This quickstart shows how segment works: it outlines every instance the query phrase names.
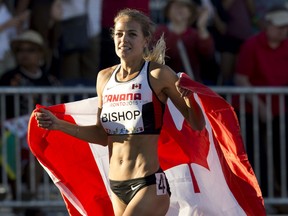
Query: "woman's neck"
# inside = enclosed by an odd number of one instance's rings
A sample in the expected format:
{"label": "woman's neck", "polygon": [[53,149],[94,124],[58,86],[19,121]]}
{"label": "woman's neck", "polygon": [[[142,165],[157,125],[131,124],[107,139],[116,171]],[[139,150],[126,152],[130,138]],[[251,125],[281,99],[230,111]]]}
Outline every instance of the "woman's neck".
{"label": "woman's neck", "polygon": [[133,77],[137,75],[141,69],[145,61],[144,59],[138,59],[140,60],[128,61],[130,62],[125,61],[121,61],[121,66],[120,70],[118,74],[118,78],[120,78],[120,80],[124,80],[123,81],[131,79],[132,75]]}

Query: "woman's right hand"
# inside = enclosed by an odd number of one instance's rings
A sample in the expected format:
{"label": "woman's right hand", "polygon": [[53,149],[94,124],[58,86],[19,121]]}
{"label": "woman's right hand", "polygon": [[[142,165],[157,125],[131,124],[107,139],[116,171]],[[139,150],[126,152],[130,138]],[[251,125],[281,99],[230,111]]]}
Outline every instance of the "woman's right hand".
{"label": "woman's right hand", "polygon": [[43,108],[40,108],[39,110],[35,112],[35,118],[37,122],[39,128],[40,127],[46,129],[53,130],[57,130],[59,128],[58,126],[60,122],[60,120],[51,112],[50,111]]}

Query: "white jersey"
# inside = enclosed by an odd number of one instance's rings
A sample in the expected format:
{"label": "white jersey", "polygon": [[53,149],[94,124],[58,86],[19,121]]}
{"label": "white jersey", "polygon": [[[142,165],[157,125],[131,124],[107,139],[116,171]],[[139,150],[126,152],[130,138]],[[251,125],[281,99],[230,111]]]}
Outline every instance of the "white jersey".
{"label": "white jersey", "polygon": [[131,80],[124,82],[117,81],[116,75],[120,67],[120,65],[114,70],[103,91],[102,101],[103,101],[102,111],[100,116],[103,127],[109,135],[132,134],[159,134],[161,130],[164,110],[165,106],[157,97],[150,86],[149,79],[149,62],[145,62],[141,70],[137,76]]}

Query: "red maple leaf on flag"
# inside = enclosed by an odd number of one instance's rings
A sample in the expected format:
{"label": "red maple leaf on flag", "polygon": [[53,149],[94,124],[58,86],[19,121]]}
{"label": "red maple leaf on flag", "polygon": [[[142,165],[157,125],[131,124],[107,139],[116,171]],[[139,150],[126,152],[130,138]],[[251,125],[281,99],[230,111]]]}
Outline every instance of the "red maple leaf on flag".
{"label": "red maple leaf on flag", "polygon": [[[188,122],[183,119],[181,128],[178,130],[172,117],[170,112],[166,112],[164,117],[165,121],[159,143],[161,143],[158,148],[160,157],[160,163],[163,169],[165,170],[178,165],[183,164],[188,164],[190,168],[190,171],[193,182],[194,188],[194,193],[199,193],[200,191],[194,174],[190,164],[194,163],[202,166],[209,170],[207,159],[208,154],[209,150],[209,142],[206,129],[200,132],[199,131],[195,131],[190,127]],[[175,145],[175,143],[181,143],[181,145]],[[187,137],[188,134],[193,136]]]}
{"label": "red maple leaf on flag", "polygon": [[[206,213],[205,215],[243,215],[243,211],[248,215],[265,215],[264,203],[258,183],[246,155],[238,122],[232,107],[221,97],[208,88],[185,77],[181,77],[182,85],[193,91],[205,115],[207,126],[202,132],[194,131],[179,112],[175,112],[175,107],[167,105],[167,109],[164,115],[164,123],[159,142],[159,156],[160,164],[167,175],[172,193],[169,215],[189,215],[193,212]],[[111,201],[109,196],[108,165],[108,149],[98,145],[89,144],[58,131],[47,131],[38,127],[33,112],[30,119],[28,134],[29,148],[53,178],[54,183],[60,190],[70,215],[114,215]],[[74,123],[78,122],[84,125],[91,125],[91,120],[96,118],[97,98],[92,98],[65,104],[61,104],[47,108],[60,118]],[[194,168],[195,176],[191,164],[199,165],[205,169],[200,169],[201,174]],[[187,174],[187,167],[189,167],[191,179],[182,177]],[[221,201],[224,193],[225,202]],[[201,193],[198,184],[201,186]],[[221,200],[219,198],[221,190]]]}

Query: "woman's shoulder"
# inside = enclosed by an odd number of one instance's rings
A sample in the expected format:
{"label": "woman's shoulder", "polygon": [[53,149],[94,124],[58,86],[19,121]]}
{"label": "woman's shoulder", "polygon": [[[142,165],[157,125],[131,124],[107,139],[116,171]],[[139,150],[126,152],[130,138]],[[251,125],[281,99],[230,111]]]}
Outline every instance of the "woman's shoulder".
{"label": "woman's shoulder", "polygon": [[149,68],[151,76],[155,78],[160,78],[158,79],[164,80],[168,78],[168,79],[173,77],[176,76],[176,72],[168,66],[166,65],[160,64],[156,62],[152,62],[151,60]]}
{"label": "woman's shoulder", "polygon": [[155,70],[160,72],[169,71],[173,71],[170,67],[164,64],[157,63],[157,62],[152,61],[151,60],[150,65],[149,67],[150,71],[155,71]]}
{"label": "woman's shoulder", "polygon": [[110,78],[113,72],[117,67],[119,65],[115,65],[110,67],[100,70],[102,71],[99,71],[97,78],[97,90],[98,94],[102,91],[104,87]]}
{"label": "woman's shoulder", "polygon": [[115,69],[120,65],[116,65],[100,70],[98,74],[98,78],[96,79],[103,79],[107,78],[106,79],[110,78],[110,77]]}

